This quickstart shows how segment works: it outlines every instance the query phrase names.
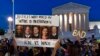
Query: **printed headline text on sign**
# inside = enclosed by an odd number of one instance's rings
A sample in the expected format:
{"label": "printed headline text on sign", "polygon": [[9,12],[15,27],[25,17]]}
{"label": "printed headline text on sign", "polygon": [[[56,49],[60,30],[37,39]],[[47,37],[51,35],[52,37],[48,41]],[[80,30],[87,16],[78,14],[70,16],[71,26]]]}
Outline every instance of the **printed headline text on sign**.
{"label": "printed headline text on sign", "polygon": [[22,25],[36,25],[49,26],[59,26],[59,16],[52,16],[48,15],[50,16],[42,15],[24,15],[16,14],[15,19],[15,24]]}

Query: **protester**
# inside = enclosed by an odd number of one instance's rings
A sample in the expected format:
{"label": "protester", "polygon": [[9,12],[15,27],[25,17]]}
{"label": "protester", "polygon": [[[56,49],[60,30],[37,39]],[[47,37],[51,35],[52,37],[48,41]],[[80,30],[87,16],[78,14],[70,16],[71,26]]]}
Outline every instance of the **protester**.
{"label": "protester", "polygon": [[[86,55],[91,56],[100,56],[100,43],[97,43],[96,40],[91,39],[89,42],[88,39],[87,39],[80,41],[76,40],[75,42],[70,40],[71,39],[68,39],[58,40],[58,42],[56,43],[54,48],[52,52],[51,49],[52,48],[42,47],[36,47],[38,48],[34,47],[30,48],[30,47],[21,46],[17,46],[15,40],[14,39],[7,41],[9,40],[5,38],[1,40],[0,49],[0,56],[6,56],[4,55],[12,56],[16,55],[14,56],[88,56]],[[66,42],[64,41],[66,40]]]}
{"label": "protester", "polygon": [[97,55],[98,56],[100,56],[100,42],[98,45],[98,49],[95,50],[95,51]]}

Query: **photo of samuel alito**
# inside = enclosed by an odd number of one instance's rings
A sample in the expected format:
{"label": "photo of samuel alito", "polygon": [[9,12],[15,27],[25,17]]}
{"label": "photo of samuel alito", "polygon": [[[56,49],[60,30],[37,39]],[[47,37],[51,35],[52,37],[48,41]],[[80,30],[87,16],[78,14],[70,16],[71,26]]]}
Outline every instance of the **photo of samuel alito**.
{"label": "photo of samuel alito", "polygon": [[31,29],[31,27],[30,26],[26,26],[24,30],[25,32],[24,31],[24,36],[22,37],[27,38],[32,38]]}
{"label": "photo of samuel alito", "polygon": [[35,26],[31,29],[33,30],[32,35],[33,35],[32,38],[36,38],[36,39],[40,38],[40,34],[39,33],[40,31],[38,26]]}
{"label": "photo of samuel alito", "polygon": [[52,28],[51,26],[51,32],[50,39],[58,39],[57,27],[53,26]]}
{"label": "photo of samuel alito", "polygon": [[16,28],[15,37],[18,38],[22,38],[23,36],[23,26],[21,25],[17,25]]}

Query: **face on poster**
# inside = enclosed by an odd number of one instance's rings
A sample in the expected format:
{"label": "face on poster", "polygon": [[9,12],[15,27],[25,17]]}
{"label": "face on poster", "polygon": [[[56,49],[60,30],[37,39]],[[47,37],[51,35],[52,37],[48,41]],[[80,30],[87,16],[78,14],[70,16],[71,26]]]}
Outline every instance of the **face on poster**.
{"label": "face on poster", "polygon": [[[32,41],[39,39],[41,40],[37,42],[41,42],[42,40],[46,40],[51,39],[49,40],[54,40],[58,39],[58,33],[59,21],[59,17],[57,16],[43,15],[21,15],[17,14],[15,17],[16,30],[15,31],[15,38],[18,39],[18,38],[21,39],[26,39],[28,40],[26,41],[31,40],[30,42],[34,42]],[[20,40],[19,42],[21,42]]]}

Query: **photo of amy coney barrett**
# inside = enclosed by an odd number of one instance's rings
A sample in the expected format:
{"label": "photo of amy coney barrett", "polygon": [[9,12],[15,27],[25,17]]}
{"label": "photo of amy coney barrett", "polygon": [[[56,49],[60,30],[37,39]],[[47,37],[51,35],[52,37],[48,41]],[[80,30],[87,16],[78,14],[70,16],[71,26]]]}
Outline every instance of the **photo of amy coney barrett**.
{"label": "photo of amy coney barrett", "polygon": [[49,27],[43,26],[41,28],[41,39],[49,39]]}

